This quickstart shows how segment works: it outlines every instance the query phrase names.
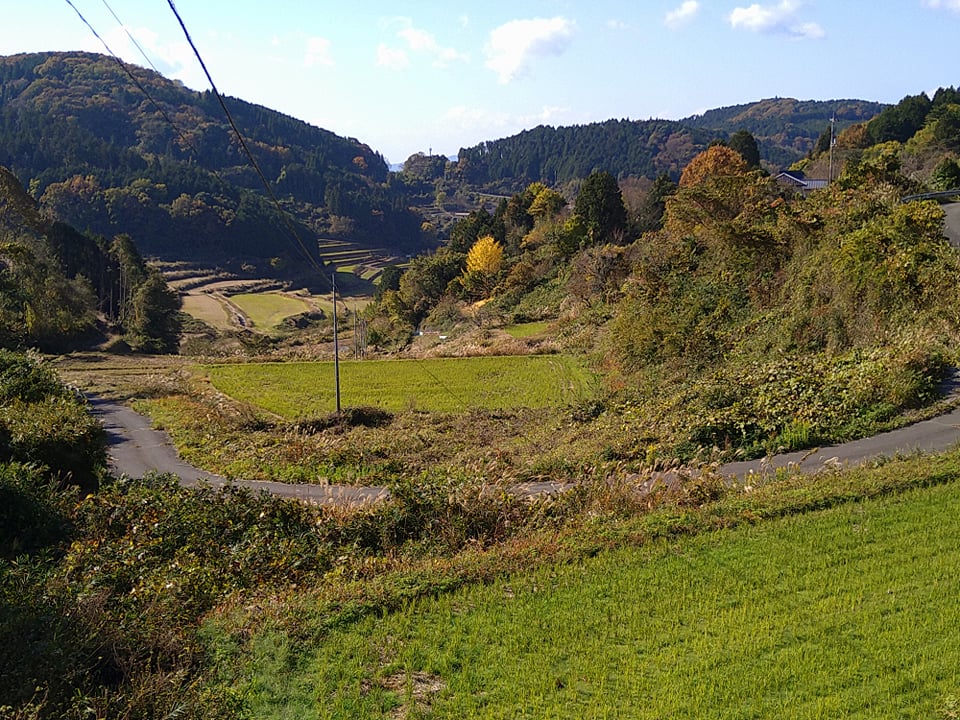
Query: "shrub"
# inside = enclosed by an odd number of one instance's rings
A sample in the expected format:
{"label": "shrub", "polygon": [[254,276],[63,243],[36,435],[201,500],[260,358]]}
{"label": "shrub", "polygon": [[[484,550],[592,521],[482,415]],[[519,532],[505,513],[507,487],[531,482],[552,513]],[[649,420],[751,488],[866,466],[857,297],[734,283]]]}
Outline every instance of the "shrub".
{"label": "shrub", "polygon": [[58,480],[77,484],[87,490],[95,490],[98,476],[106,465],[105,435],[100,423],[89,414],[83,397],[61,384],[53,371],[39,359],[33,356],[0,351],[0,460],[43,465]]}
{"label": "shrub", "polygon": [[51,397],[40,402],[28,403],[17,401],[0,406],[0,425],[3,435],[0,439],[6,445],[0,449],[0,456],[3,460],[43,465],[55,477],[61,481],[76,484],[88,492],[96,489],[98,476],[106,465],[105,435],[102,426],[89,414],[84,406],[71,398]]}
{"label": "shrub", "polygon": [[37,402],[49,397],[62,397],[70,394],[57,377],[53,370],[36,355],[17,353],[12,351],[0,349],[0,404],[5,404],[15,400],[20,400],[28,403]]}
{"label": "shrub", "polygon": [[35,467],[16,464],[2,464],[0,468],[0,560],[11,560],[22,555],[34,554],[53,546],[70,536],[72,529],[69,513],[75,500],[74,495],[60,490]]}

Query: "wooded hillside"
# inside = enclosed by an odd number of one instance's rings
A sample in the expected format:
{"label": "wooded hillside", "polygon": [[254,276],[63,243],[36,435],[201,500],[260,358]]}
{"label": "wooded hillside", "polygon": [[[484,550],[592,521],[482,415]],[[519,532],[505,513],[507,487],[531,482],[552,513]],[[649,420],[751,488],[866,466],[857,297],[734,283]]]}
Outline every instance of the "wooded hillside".
{"label": "wooded hillside", "polygon": [[758,140],[762,159],[772,166],[783,169],[810,153],[819,137],[829,128],[831,118],[835,119],[837,133],[853,124],[868,122],[886,107],[881,103],[857,100],[805,101],[788,98],[773,98],[750,103],[715,109],[681,120],[682,124],[719,133],[723,137],[741,130],[749,131]]}
{"label": "wooded hillside", "polygon": [[[0,58],[0,164],[11,169],[48,213],[79,228],[109,237],[122,231],[131,234],[144,254],[172,257],[271,257],[298,254],[299,250],[234,135],[216,97],[211,92],[197,93],[148,70],[127,65],[136,83],[113,58],[86,53],[41,53]],[[316,237],[330,235],[410,251],[422,247],[419,218],[408,210],[403,194],[386,184],[388,173],[384,158],[363,144],[236,98],[226,98],[226,103],[260,168],[294,221],[305,247],[314,249]]]}
{"label": "wooded hillside", "polygon": [[540,126],[508,138],[488,142],[460,150],[456,171],[461,180],[472,185],[497,187],[508,192],[519,192],[527,183],[536,182],[558,185],[586,177],[595,170],[602,169],[618,177],[644,177],[652,179],[665,172],[676,179],[690,160],[715,140],[726,141],[738,131],[749,131],[758,141],[761,159],[769,169],[784,169],[809,154],[822,134],[829,129],[831,116],[836,118],[838,130],[869,120],[885,107],[880,103],[852,100],[820,102],[779,98],[714,110],[679,121],[657,120],[638,121],[620,120],[558,128]]}

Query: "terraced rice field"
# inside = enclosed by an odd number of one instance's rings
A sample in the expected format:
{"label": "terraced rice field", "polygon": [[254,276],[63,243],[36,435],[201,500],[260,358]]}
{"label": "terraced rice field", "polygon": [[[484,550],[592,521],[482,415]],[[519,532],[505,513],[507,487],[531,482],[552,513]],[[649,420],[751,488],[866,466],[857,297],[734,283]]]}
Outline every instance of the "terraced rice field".
{"label": "terraced rice field", "polygon": [[[511,356],[507,357],[445,358],[423,360],[352,361],[340,363],[342,403],[348,406],[375,406],[391,411],[416,410],[442,412],[460,412],[472,409],[499,409],[555,407],[584,400],[593,393],[594,376],[574,359],[563,356]],[[311,363],[255,363],[205,366],[205,370],[218,390],[230,396],[286,418],[293,419],[320,415],[335,410],[334,366],[332,362]]]}

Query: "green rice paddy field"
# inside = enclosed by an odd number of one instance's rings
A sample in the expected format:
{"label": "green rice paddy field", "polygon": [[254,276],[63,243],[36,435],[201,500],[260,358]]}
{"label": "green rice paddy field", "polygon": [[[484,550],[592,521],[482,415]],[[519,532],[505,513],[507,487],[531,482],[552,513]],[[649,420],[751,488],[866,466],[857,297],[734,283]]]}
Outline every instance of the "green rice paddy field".
{"label": "green rice paddy field", "polygon": [[[343,407],[374,406],[390,411],[416,410],[440,412],[456,412],[479,409],[538,408],[560,406],[584,400],[593,392],[594,376],[574,358],[553,355],[430,359],[424,360],[350,361],[340,362],[341,398]],[[211,365],[203,367],[215,387],[223,393],[288,419],[304,418],[331,412],[336,409],[333,362],[263,363]]]}
{"label": "green rice paddy field", "polygon": [[229,300],[238,306],[256,327],[267,328],[274,327],[282,322],[284,318],[311,310],[311,305],[303,299],[280,293],[243,293],[232,295]]}
{"label": "green rice paddy field", "polygon": [[252,690],[255,717],[350,718],[356,717],[507,718],[957,718],[960,705],[960,487],[953,483],[756,525],[602,554],[581,564],[547,568],[491,584],[410,603],[403,611],[365,619],[328,635],[317,650],[295,661],[284,639],[266,634],[256,641],[261,657]]}

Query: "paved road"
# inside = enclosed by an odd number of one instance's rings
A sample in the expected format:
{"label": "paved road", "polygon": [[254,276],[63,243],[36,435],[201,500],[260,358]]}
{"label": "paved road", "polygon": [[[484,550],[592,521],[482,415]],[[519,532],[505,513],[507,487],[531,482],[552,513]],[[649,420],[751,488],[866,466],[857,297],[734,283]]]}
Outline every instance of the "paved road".
{"label": "paved road", "polygon": [[812,473],[828,468],[844,466],[856,466],[876,458],[910,454],[917,452],[930,453],[944,452],[958,446],[960,442],[960,408],[944,415],[889,432],[839,445],[779,455],[762,460],[729,463],[720,468],[722,474],[746,479],[751,473],[771,472],[777,469],[792,467],[806,473]]}
{"label": "paved road", "polygon": [[950,203],[942,206],[946,215],[945,224],[945,235],[954,247],[960,248],[960,203]]}
{"label": "paved road", "polygon": [[[203,481],[217,488],[229,483],[277,495],[321,504],[330,503],[341,505],[361,504],[386,499],[389,495],[387,488],[284,483],[261,481],[231,480],[200,470],[180,460],[166,433],[152,428],[148,419],[125,406],[94,398],[91,402],[94,414],[102,421],[108,435],[111,470],[116,474],[139,478],[152,471],[178,475],[185,486],[193,486]],[[873,459],[920,452],[933,453],[949,450],[960,445],[960,408],[938,417],[879,435],[839,445],[784,454],[765,459],[731,463],[719,467],[722,475],[747,480],[751,475],[769,473],[782,468],[791,468],[806,473],[847,466],[856,466]],[[518,492],[531,495],[561,492],[567,485],[545,482],[519,485]],[[956,375],[944,388],[950,394],[960,393],[960,375]]]}
{"label": "paved road", "polygon": [[[302,485],[274,482],[231,480],[199,470],[179,459],[167,434],[151,428],[149,420],[127,407],[93,397],[90,404],[108,432],[111,469],[116,473],[138,478],[151,471],[176,474],[187,487],[205,481],[216,487],[231,483],[281,496],[321,503],[354,504],[376,501],[388,497],[390,492],[381,487]],[[759,460],[731,463],[721,466],[720,472],[728,477],[747,478],[751,475],[791,467],[808,474],[830,467],[858,465],[875,458],[918,452],[932,453],[945,451],[960,445],[960,408],[942,416],[897,430],[845,444],[785,454]],[[945,204],[945,234],[954,246],[960,248],[960,203]],[[554,483],[528,483],[518,487],[519,491],[530,495],[561,492],[565,485]],[[960,372],[954,372],[941,389],[944,395],[960,396]]]}
{"label": "paved road", "polygon": [[92,412],[103,424],[108,436],[110,467],[115,474],[138,478],[152,471],[175,474],[185,486],[193,486],[204,481],[215,487],[232,484],[284,497],[295,498],[316,503],[359,504],[386,498],[389,494],[385,488],[296,484],[261,481],[231,480],[198,469],[180,460],[167,433],[152,428],[149,419],[124,406],[97,398],[90,398]]}

